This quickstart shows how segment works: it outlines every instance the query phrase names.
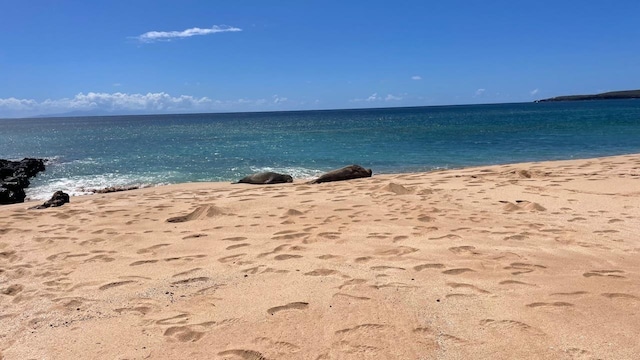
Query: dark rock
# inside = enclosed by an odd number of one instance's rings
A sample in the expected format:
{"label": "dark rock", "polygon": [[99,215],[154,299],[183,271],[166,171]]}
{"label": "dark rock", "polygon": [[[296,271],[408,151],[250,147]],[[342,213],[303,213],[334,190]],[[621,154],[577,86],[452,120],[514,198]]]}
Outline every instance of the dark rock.
{"label": "dark rock", "polygon": [[43,209],[51,207],[57,207],[69,202],[70,198],[68,194],[61,191],[56,191],[53,195],[51,199],[47,200],[44,204],[30,208],[33,209]]}
{"label": "dark rock", "polygon": [[40,172],[45,170],[45,159],[26,158],[20,161],[13,161],[0,159],[0,204],[10,204],[24,202],[26,195],[24,190],[29,186],[30,182],[29,180]]}

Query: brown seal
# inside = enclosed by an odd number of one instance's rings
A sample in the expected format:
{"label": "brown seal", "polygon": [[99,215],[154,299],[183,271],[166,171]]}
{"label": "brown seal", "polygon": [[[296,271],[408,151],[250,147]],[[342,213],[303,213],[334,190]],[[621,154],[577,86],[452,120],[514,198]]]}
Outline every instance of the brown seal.
{"label": "brown seal", "polygon": [[322,175],[309,183],[312,184],[353,179],[359,178],[372,177],[372,169],[366,169],[358,165],[351,165],[343,168],[331,171]]}
{"label": "brown seal", "polygon": [[268,184],[289,183],[293,182],[293,178],[289,175],[272,172],[262,172],[246,176],[235,183],[260,184]]}

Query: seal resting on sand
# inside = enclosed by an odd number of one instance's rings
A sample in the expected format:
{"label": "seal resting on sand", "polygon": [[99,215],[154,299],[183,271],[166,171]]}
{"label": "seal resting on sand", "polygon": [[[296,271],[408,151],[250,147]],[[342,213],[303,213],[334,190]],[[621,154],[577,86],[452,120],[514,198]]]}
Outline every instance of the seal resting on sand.
{"label": "seal resting on sand", "polygon": [[309,183],[312,184],[353,179],[359,178],[370,177],[372,176],[372,169],[366,169],[358,165],[351,165],[343,168],[331,171],[322,175]]}
{"label": "seal resting on sand", "polygon": [[260,184],[268,184],[289,183],[293,182],[293,178],[289,175],[272,172],[262,172],[247,176],[234,183]]}

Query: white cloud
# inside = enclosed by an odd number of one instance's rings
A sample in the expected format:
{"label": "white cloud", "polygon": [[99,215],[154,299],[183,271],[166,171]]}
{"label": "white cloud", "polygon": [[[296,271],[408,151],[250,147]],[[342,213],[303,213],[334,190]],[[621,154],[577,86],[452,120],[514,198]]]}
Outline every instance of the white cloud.
{"label": "white cloud", "polygon": [[391,94],[387,94],[385,97],[381,96],[376,92],[371,95],[367,98],[365,99],[361,99],[359,98],[350,100],[350,102],[370,102],[397,101],[402,100],[402,97]]}
{"label": "white cloud", "polygon": [[422,80],[422,77],[418,75],[415,75],[410,78],[413,80]]}
{"label": "white cloud", "polygon": [[248,99],[244,98],[226,100],[212,99],[205,97],[196,97],[188,95],[173,96],[164,92],[141,94],[131,94],[118,92],[110,93],[88,92],[90,93],[80,93],[71,98],[51,99],[39,101],[32,99],[0,98],[0,118],[15,117],[26,117],[44,115],[63,115],[68,113],[109,114],[151,114],[229,111],[264,111],[294,108],[300,103],[278,95],[273,95],[271,99],[267,98]]}
{"label": "white cloud", "polygon": [[364,100],[368,102],[377,101],[381,99],[379,98],[377,93],[374,93],[366,99]]}
{"label": "white cloud", "polygon": [[531,94],[529,95],[534,96],[539,92],[539,89],[537,88],[533,90],[529,93]]}
{"label": "white cloud", "polygon": [[476,96],[482,96],[486,91],[486,89],[482,88],[480,88],[476,90],[475,95]]}
{"label": "white cloud", "polygon": [[15,111],[27,110],[37,105],[37,101],[30,99],[19,99],[12,97],[4,99],[0,99],[0,109],[5,109]]}
{"label": "white cloud", "polygon": [[273,95],[272,97],[273,99],[273,103],[276,104],[280,103],[285,102],[288,100],[286,97],[281,97],[277,95]]}
{"label": "white cloud", "polygon": [[175,97],[163,92],[142,94],[107,93],[90,92],[86,94],[80,93],[72,98],[49,99],[39,102],[32,99],[18,99],[14,98],[0,99],[0,116],[30,116],[48,114],[55,114],[79,111],[125,112],[165,112],[196,111],[210,105],[212,101],[206,97],[197,98],[192,96],[182,95]]}
{"label": "white cloud", "polygon": [[194,36],[206,35],[224,32],[235,32],[242,31],[242,29],[223,25],[221,26],[215,25],[210,28],[199,28],[197,27],[188,29],[181,31],[150,31],[135,37],[134,38],[144,43],[150,43],[158,41],[170,41],[174,39],[186,38]]}

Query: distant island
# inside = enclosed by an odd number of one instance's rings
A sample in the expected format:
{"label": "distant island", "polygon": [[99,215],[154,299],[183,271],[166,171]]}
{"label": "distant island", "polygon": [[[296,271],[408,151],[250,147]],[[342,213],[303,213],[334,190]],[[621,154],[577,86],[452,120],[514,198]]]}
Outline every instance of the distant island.
{"label": "distant island", "polygon": [[640,99],[640,90],[630,90],[626,91],[621,91],[607,92],[598,94],[586,95],[577,95],[561,96],[545,99],[537,100],[534,102],[546,102],[569,101],[599,100],[624,99]]}

